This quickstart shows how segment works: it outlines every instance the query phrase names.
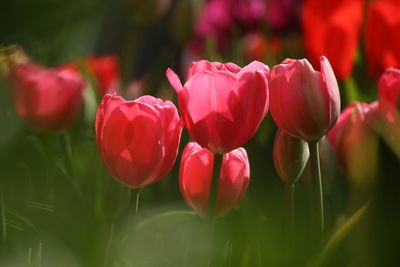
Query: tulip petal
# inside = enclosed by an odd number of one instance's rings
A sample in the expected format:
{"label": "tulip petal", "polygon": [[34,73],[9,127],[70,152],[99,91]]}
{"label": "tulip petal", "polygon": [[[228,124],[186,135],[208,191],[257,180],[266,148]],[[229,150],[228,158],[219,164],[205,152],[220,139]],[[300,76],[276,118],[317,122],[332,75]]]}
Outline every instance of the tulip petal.
{"label": "tulip petal", "polygon": [[122,103],[115,108],[110,115],[108,122],[104,124],[103,131],[103,140],[104,158],[105,164],[113,175],[127,185],[131,187],[140,187],[145,185],[154,178],[157,174],[162,162],[163,157],[162,136],[163,135],[158,111],[152,107],[140,102],[131,101]]}
{"label": "tulip petal", "polygon": [[233,91],[237,92],[238,95],[241,100],[241,110],[237,111],[239,115],[236,119],[240,122],[236,123],[241,126],[239,131],[236,131],[236,137],[235,142],[231,142],[232,149],[243,145],[253,136],[264,118],[268,110],[269,102],[268,83],[264,72],[260,70],[255,72],[251,71],[240,73],[240,77],[233,86]]}
{"label": "tulip petal", "polygon": [[223,156],[218,193],[217,204],[217,214],[220,215],[234,208],[243,196],[247,189],[249,183],[250,177],[250,168],[248,159],[246,151],[242,148],[237,148],[239,149],[234,150],[229,153],[227,153]]}
{"label": "tulip petal", "polygon": [[327,103],[326,104],[328,112],[327,111],[328,120],[332,123],[328,127],[327,131],[335,124],[340,111],[340,97],[339,90],[336,78],[332,68],[327,58],[323,56],[320,59],[320,71],[323,83],[323,88],[324,98]]}
{"label": "tulip petal", "polygon": [[172,70],[169,67],[166,72],[166,77],[167,75],[168,80],[171,85],[175,90],[177,93],[178,94],[180,93],[182,89],[182,85],[180,80],[176,73]]}
{"label": "tulip petal", "polygon": [[205,148],[200,147],[197,143],[191,142],[186,145],[182,155],[180,171],[180,187],[182,195],[186,203],[201,216],[205,217],[207,213],[212,176],[214,161],[214,155],[212,152]]}
{"label": "tulip petal", "polygon": [[[235,122],[235,117],[240,108],[238,98],[231,89],[235,81],[234,76],[224,72],[218,71],[216,72],[205,72],[197,73],[185,84],[184,88],[185,96],[181,94],[180,98],[185,98],[179,104],[183,114],[184,120],[189,132],[195,140],[204,146],[213,147],[213,149],[219,150],[223,140],[220,135],[224,133],[229,134],[233,134]],[[225,128],[230,126],[230,129]]]}
{"label": "tulip petal", "polygon": [[197,73],[207,71],[214,72],[212,71],[217,71],[219,66],[212,62],[210,62],[206,60],[199,60],[201,61],[193,62],[189,68],[187,76],[187,80],[189,80],[191,77]]}

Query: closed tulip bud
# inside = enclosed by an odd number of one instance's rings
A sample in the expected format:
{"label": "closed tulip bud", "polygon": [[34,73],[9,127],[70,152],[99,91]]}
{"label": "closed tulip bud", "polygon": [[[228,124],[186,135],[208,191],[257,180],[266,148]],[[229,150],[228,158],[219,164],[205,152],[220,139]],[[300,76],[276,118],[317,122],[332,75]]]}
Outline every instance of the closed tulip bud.
{"label": "closed tulip bud", "polygon": [[97,81],[98,88],[99,88],[102,95],[109,93],[116,92],[118,88],[119,84],[119,63],[118,59],[116,55],[109,55],[105,56],[92,56],[87,59],[87,63],[88,69],[92,72],[95,77]]}
{"label": "closed tulip bud", "polygon": [[374,131],[370,128],[368,120],[369,112],[374,111],[377,103],[367,104],[365,103],[355,102],[348,105],[341,113],[336,124],[331,130],[328,135],[328,139],[331,144],[341,168],[353,183],[358,184],[367,184],[372,181],[376,173],[377,163],[377,152],[378,138]]}
{"label": "closed tulip bud", "polygon": [[340,110],[340,97],[337,82],[334,74],[329,62],[325,57],[320,57],[320,71],[315,71],[309,62],[305,59],[299,60],[287,59],[272,69],[269,82],[270,90],[271,115],[278,126],[283,130],[295,137],[307,141],[317,141],[327,133],[332,128],[336,121]]}
{"label": "closed tulip bud", "polygon": [[[203,217],[207,217],[208,206],[209,202],[214,162],[214,154],[206,148],[202,148],[199,144],[192,142],[187,144],[182,154],[179,179],[181,192],[186,203],[198,214]],[[246,151],[242,148],[238,148],[224,155],[222,161],[216,207],[216,215],[218,216],[223,214],[234,208],[244,195],[247,189],[250,177],[250,172],[249,163]]]}
{"label": "closed tulip bud", "polygon": [[113,177],[129,187],[134,188],[140,188],[157,181],[165,177],[172,167],[176,159],[179,145],[182,127],[177,110],[173,103],[169,101],[163,101],[150,96],[144,96],[132,101],[125,101],[122,97],[108,94],[106,94],[103,99],[98,109],[96,119],[96,136],[99,152],[102,160],[107,170]]}
{"label": "closed tulip bud", "polygon": [[377,77],[388,67],[400,68],[400,35],[398,34],[400,31],[400,1],[386,0],[380,1],[372,1],[368,6],[365,31],[365,49],[369,72],[372,77]]}
{"label": "closed tulip bud", "polygon": [[308,144],[302,140],[294,137],[286,133],[279,128],[275,137],[273,151],[273,159],[275,168],[279,176],[283,182],[288,183],[294,184],[298,180],[304,169],[307,163],[309,157],[309,153]]}
{"label": "closed tulip bud", "polygon": [[378,90],[379,108],[384,115],[390,124],[398,121],[399,104],[400,104],[399,98],[400,88],[400,69],[388,68],[385,72],[380,78],[378,85]]}
{"label": "closed tulip bud", "polygon": [[189,133],[196,142],[214,152],[223,154],[239,147],[246,143],[254,134],[268,110],[268,88],[267,77],[269,70],[267,66],[259,62],[255,61],[243,68],[231,63],[224,64],[217,62],[210,62],[203,60],[192,64],[189,70],[187,81],[183,87],[178,77],[170,68],[166,73],[170,83],[178,94],[179,108],[185,125]]}
{"label": "closed tulip bud", "polygon": [[[356,51],[358,47],[359,32],[362,20],[363,0],[320,1],[322,0],[308,0],[303,4],[302,13],[302,22],[304,33],[305,48],[312,64],[317,65],[320,56],[325,55],[330,61],[337,77],[341,79],[346,79],[351,75],[354,63]],[[339,47],[334,40],[340,40]]]}
{"label": "closed tulip bud", "polygon": [[79,111],[82,103],[82,93],[85,84],[81,76],[76,72],[66,69],[46,69],[40,66],[30,63],[17,66],[13,71],[13,89],[16,112],[26,121],[38,130],[56,130],[64,128],[69,124]]}

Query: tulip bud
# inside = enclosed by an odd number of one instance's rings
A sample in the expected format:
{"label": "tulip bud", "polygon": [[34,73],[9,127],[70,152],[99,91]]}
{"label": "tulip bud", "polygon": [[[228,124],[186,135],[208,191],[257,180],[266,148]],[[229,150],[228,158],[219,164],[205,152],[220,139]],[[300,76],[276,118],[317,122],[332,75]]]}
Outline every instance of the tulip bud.
{"label": "tulip bud", "polygon": [[400,93],[399,95],[400,89],[400,69],[388,68],[385,72],[380,78],[378,84],[379,94],[378,99],[379,97],[379,108],[389,122],[392,123],[396,122],[398,119],[399,106],[400,102],[399,99]]}
{"label": "tulip bud", "polygon": [[208,148],[214,152],[223,154],[239,147],[246,143],[254,134],[268,110],[268,90],[267,77],[269,70],[267,66],[259,62],[255,61],[243,68],[231,63],[224,64],[217,62],[210,62],[203,60],[192,64],[188,73],[187,81],[183,87],[178,77],[170,68],[166,73],[168,80],[178,95],[179,107],[185,125],[193,139],[202,146]]}
{"label": "tulip bud", "polygon": [[134,188],[140,188],[157,181],[165,177],[172,167],[176,159],[178,150],[182,127],[175,105],[169,101],[163,101],[150,96],[144,96],[132,101],[125,101],[122,97],[108,94],[103,97],[102,102],[98,109],[96,119],[96,137],[100,155],[107,170],[113,177],[129,187]]}
{"label": "tulip bud", "polygon": [[366,21],[365,44],[365,49],[369,72],[372,77],[377,77],[388,67],[400,68],[400,40],[399,36],[400,26],[400,1],[385,0],[383,1],[372,1],[368,4],[368,8]]}
{"label": "tulip bud", "polygon": [[[363,4],[362,0],[327,1],[313,0],[308,0],[304,2],[302,10],[302,22],[304,33],[305,46],[309,59],[315,67],[318,63],[319,56],[325,55],[330,61],[337,77],[341,79],[346,79],[351,75],[354,63],[355,56],[358,46],[359,31],[361,26],[362,18]],[[340,40],[340,46],[337,45],[334,40]]]}
{"label": "tulip bud", "polygon": [[327,133],[332,128],[336,121],[340,110],[340,97],[337,82],[334,74],[329,62],[325,57],[320,57],[320,72],[314,70],[310,63],[305,59],[299,60],[287,59],[272,69],[269,82],[270,92],[271,115],[278,126],[283,130],[295,137],[307,141],[317,141]]}
{"label": "tulip bud", "polygon": [[273,150],[273,155],[274,165],[277,172],[279,176],[283,182],[292,184],[296,183],[303,171],[305,167],[309,157],[309,153],[308,144],[302,140],[291,136],[280,129],[278,129],[275,138]]}
{"label": "tulip bud", "polygon": [[119,62],[117,56],[113,55],[109,55],[105,56],[92,56],[87,59],[87,64],[88,68],[94,75],[97,81],[98,88],[99,88],[102,95],[109,93],[116,92],[119,84]]}
{"label": "tulip bud", "polygon": [[376,174],[377,164],[377,154],[378,138],[374,131],[369,127],[367,119],[371,110],[374,110],[374,106],[377,102],[370,104],[355,102],[347,106],[340,115],[336,124],[331,130],[328,135],[328,139],[336,155],[339,165],[353,183],[358,184],[366,184],[370,183]]}
{"label": "tulip bud", "polygon": [[38,130],[56,130],[64,128],[71,122],[79,110],[82,103],[82,94],[84,86],[84,82],[81,76],[76,72],[66,69],[46,69],[34,64],[24,64],[16,67],[13,71],[13,90],[16,113]]}
{"label": "tulip bud", "polygon": [[[195,142],[191,142],[186,145],[182,155],[180,170],[180,186],[181,192],[186,203],[197,213],[202,217],[206,217],[208,209],[214,162],[214,155],[210,150],[203,148]],[[242,148],[238,148],[224,155],[222,161],[216,207],[216,215],[218,216],[223,214],[234,208],[244,195],[247,189],[250,177],[250,170],[249,163],[246,151]]]}

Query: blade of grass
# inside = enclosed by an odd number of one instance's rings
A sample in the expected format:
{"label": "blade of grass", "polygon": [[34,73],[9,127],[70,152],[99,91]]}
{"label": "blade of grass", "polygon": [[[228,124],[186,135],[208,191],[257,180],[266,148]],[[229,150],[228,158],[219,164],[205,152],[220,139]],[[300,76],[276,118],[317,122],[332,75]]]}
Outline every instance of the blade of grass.
{"label": "blade of grass", "polygon": [[323,266],[323,264],[326,259],[338,246],[349,233],[353,228],[361,219],[370,205],[369,201],[366,203],[350,217],[334,231],[326,244],[323,248],[321,252],[308,266],[311,267]]}

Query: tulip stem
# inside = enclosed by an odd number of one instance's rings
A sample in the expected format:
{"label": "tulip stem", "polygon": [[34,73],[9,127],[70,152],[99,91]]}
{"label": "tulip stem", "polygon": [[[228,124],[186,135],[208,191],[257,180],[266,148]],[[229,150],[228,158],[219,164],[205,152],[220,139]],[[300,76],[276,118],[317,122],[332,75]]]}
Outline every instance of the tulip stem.
{"label": "tulip stem", "polygon": [[214,159],[213,174],[210,189],[209,201],[208,210],[208,217],[209,219],[213,219],[215,218],[217,205],[218,189],[220,180],[220,174],[222,163],[222,161],[223,155],[219,154],[215,153],[217,154],[214,154]]}
{"label": "tulip stem", "polygon": [[131,198],[133,201],[135,209],[135,213],[134,214],[135,218],[137,217],[139,204],[140,194],[140,188],[132,188],[131,191]]}
{"label": "tulip stem", "polygon": [[317,199],[317,205],[318,205],[316,210],[317,218],[321,233],[322,232],[324,231],[324,212],[323,191],[320,164],[318,145],[318,141],[314,141],[316,142],[309,142],[310,155],[310,159],[311,169],[313,181],[315,196],[316,201]]}
{"label": "tulip stem", "polygon": [[285,183],[285,190],[288,212],[288,219],[290,230],[289,235],[290,245],[292,249],[292,252],[294,252],[295,234],[295,183]]}

